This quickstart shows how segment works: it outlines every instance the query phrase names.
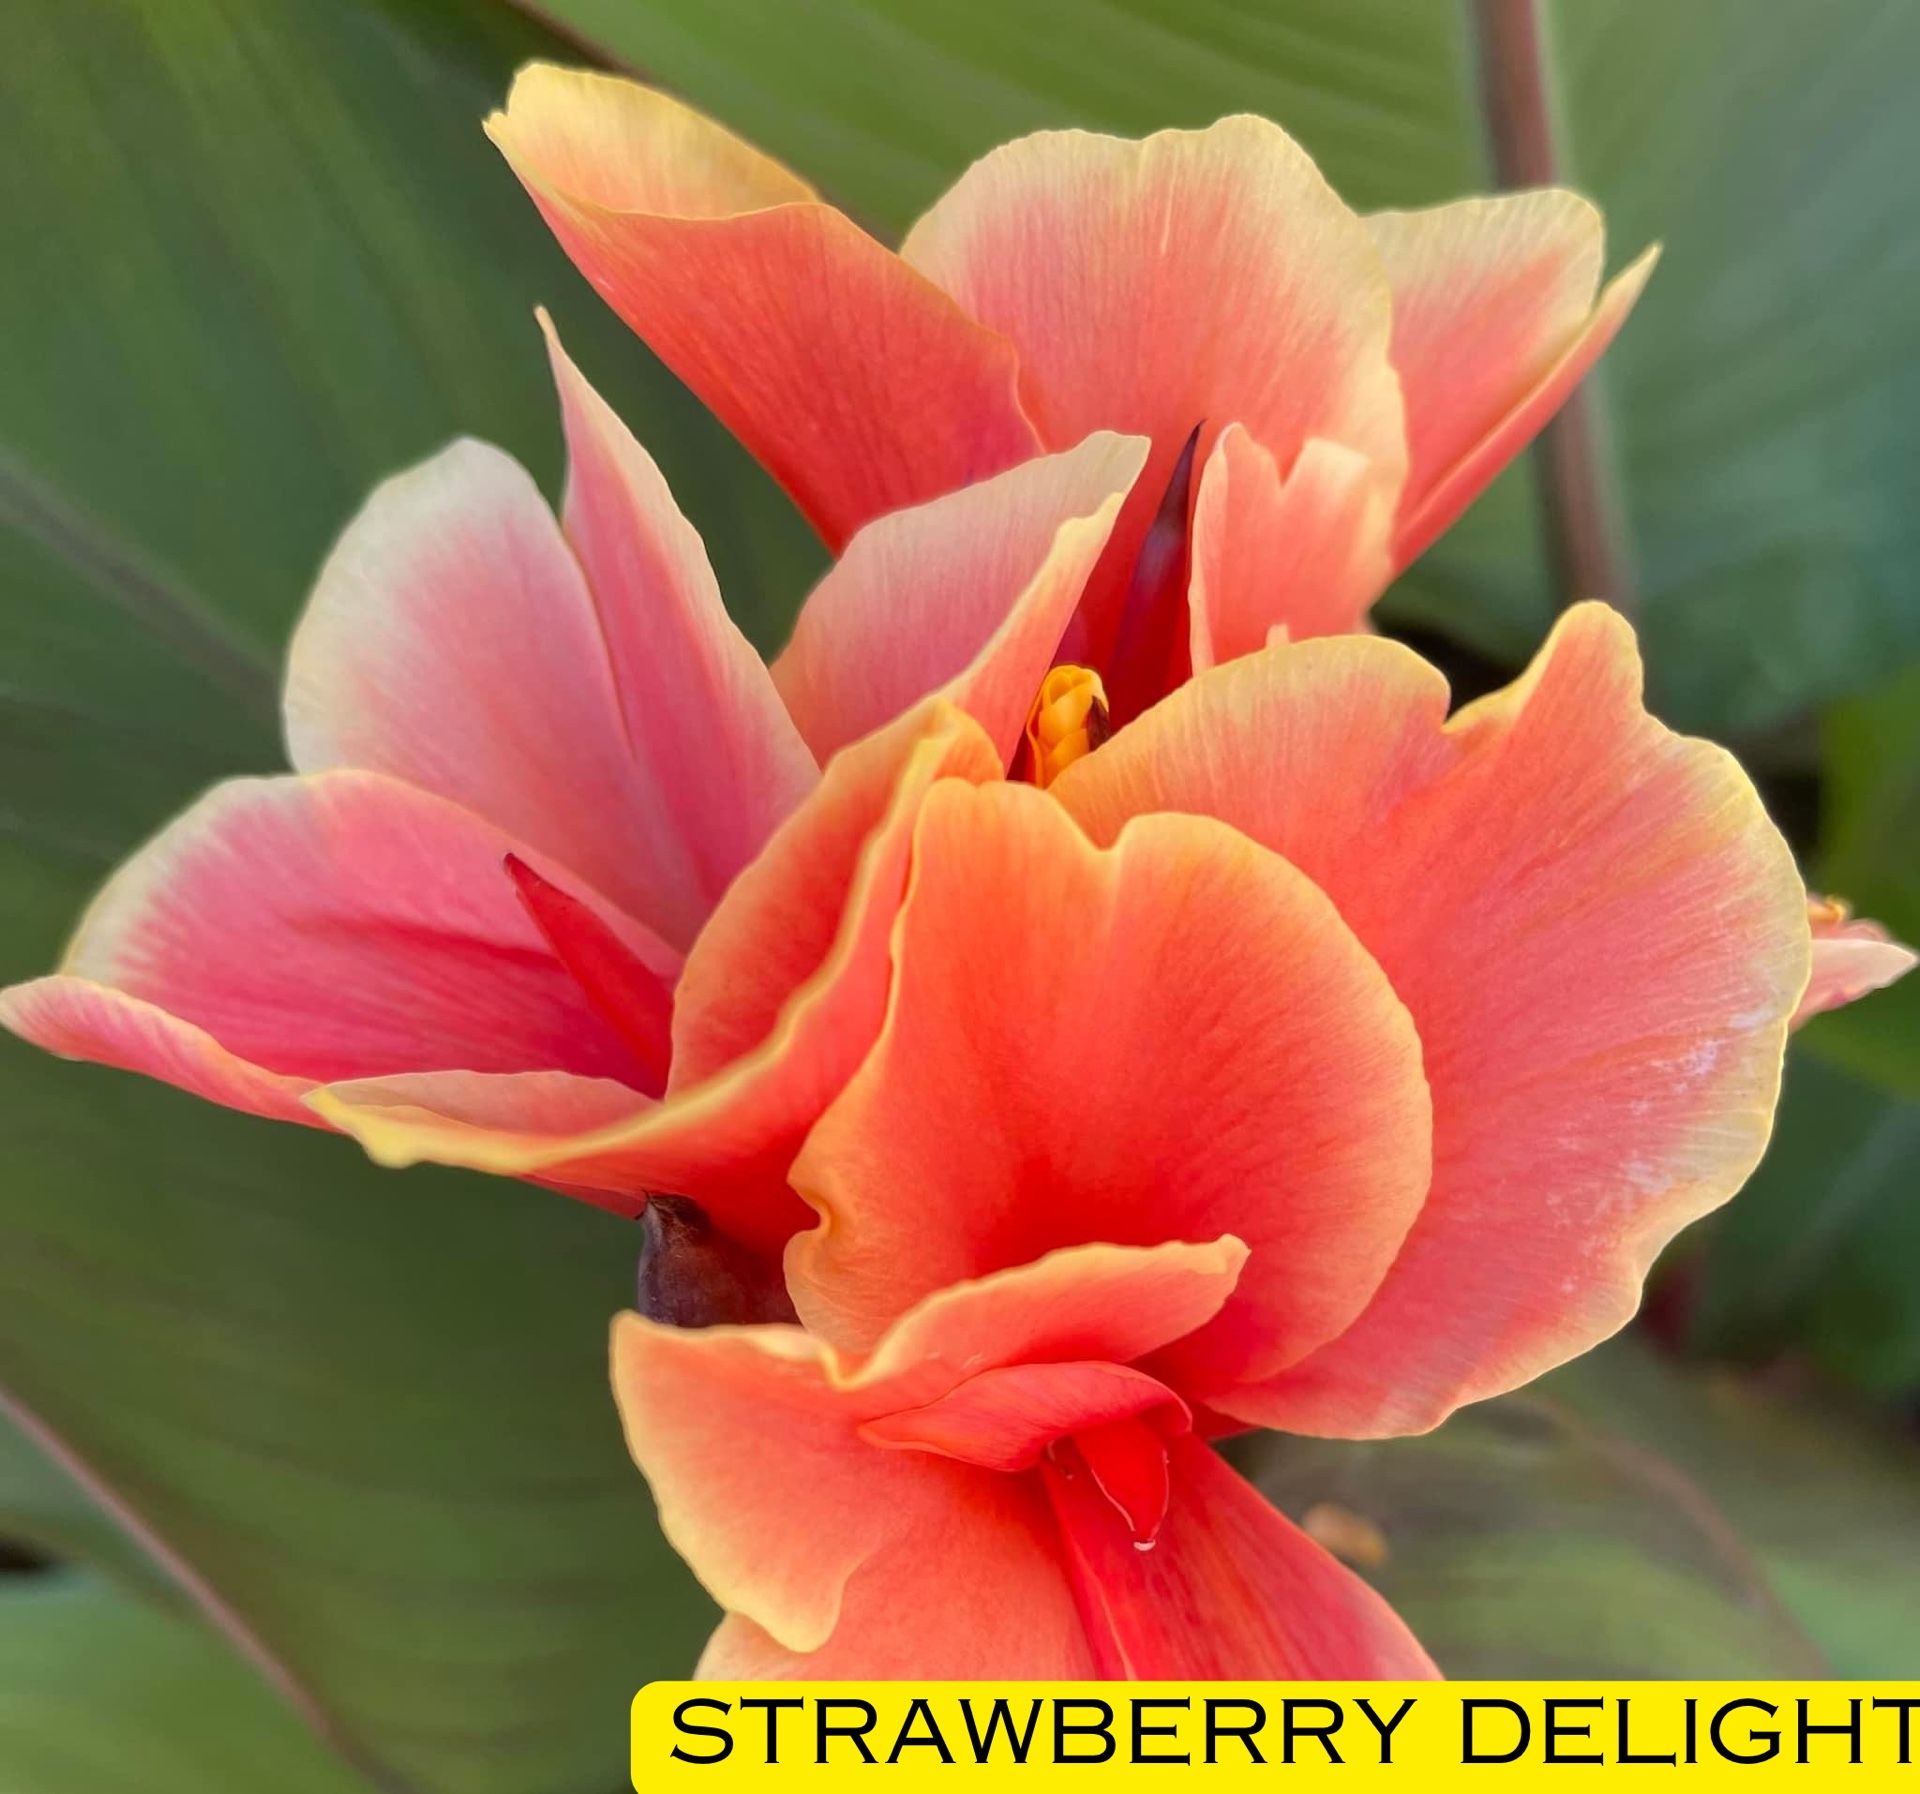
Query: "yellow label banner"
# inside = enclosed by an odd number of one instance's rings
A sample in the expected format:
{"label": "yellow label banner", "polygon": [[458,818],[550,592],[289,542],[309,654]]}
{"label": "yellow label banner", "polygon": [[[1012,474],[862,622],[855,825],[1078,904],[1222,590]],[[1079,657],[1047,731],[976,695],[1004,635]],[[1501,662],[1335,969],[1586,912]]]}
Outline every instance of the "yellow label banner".
{"label": "yellow label banner", "polygon": [[1920,1683],[1767,1682],[1505,1683],[659,1683],[642,1688],[631,1706],[632,1780],[641,1794],[678,1786],[718,1790],[858,1772],[864,1783],[935,1778],[944,1786],[969,1772],[1036,1779],[1086,1767],[1188,1770],[1220,1788],[1261,1785],[1278,1769],[1291,1787],[1324,1781],[1347,1789],[1393,1779],[1425,1789],[1512,1787],[1517,1772],[1582,1768],[1708,1786],[1745,1785],[1766,1769],[1840,1777],[1849,1789],[1905,1788],[1920,1794]]}

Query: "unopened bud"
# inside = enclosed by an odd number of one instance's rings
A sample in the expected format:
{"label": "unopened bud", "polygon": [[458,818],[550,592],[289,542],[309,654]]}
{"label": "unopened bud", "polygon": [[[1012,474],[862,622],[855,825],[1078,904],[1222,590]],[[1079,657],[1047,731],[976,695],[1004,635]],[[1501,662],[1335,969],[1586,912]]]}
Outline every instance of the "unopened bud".
{"label": "unopened bud", "polygon": [[644,1237],[638,1267],[637,1307],[642,1315],[661,1324],[684,1328],[796,1321],[797,1316],[785,1288],[780,1266],[719,1232],[696,1203],[679,1196],[653,1195],[639,1219]]}

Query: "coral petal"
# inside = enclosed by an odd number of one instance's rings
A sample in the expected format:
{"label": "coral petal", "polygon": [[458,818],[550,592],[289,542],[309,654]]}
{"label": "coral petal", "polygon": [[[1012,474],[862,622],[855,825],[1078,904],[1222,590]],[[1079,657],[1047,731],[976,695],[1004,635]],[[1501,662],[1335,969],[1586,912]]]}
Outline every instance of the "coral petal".
{"label": "coral petal", "polygon": [[65,1058],[95,1063],[152,1077],[213,1102],[261,1116],[318,1126],[323,1123],[302,1101],[313,1080],[271,1072],[225,1050],[210,1034],[154,1005],[105,984],[69,975],[52,975],[0,990],[0,1025],[45,1050]]}
{"label": "coral petal", "polygon": [[1019,408],[1013,348],[782,168],[675,99],[619,78],[534,64],[522,70],[488,130],[571,257],[603,297],[769,469],[837,551],[860,525],[884,513],[975,482],[1030,456],[1040,446]]}
{"label": "coral petal", "polygon": [[[1394,559],[1396,571],[1418,557],[1553,417],[1613,340],[1640,296],[1658,259],[1658,246],[1646,250],[1607,285],[1584,322],[1538,375],[1453,461],[1428,467],[1426,488],[1403,498],[1396,529]],[[1458,412],[1445,437],[1428,445],[1430,455],[1455,434],[1458,424],[1479,413],[1469,406]],[[1447,415],[1438,390],[1428,401],[1441,407],[1437,415]],[[1619,594],[1581,593],[1583,598],[1614,598]],[[1409,393],[1410,408],[1418,395]]]}
{"label": "coral petal", "polygon": [[1146,452],[1144,440],[1096,433],[1071,451],[1027,462],[976,486],[882,518],[858,533],[802,609],[791,641],[773,667],[773,679],[809,746],[822,760],[939,690],[981,722],[1005,760],[1011,758],[1030,705]]}
{"label": "coral petal", "polygon": [[944,784],[930,793],[920,818],[912,886],[896,932],[893,1004],[876,1047],[810,1136],[792,1180],[824,1219],[789,1250],[789,1282],[802,1319],[847,1346],[869,1345],[906,1306],[931,1291],[1091,1238],[1138,1245],[1237,1234],[1253,1251],[1237,1291],[1214,1322],[1148,1366],[1181,1389],[1291,1362],[1345,1327],[1370,1297],[1418,1207],[1430,1174],[1426,1094],[1414,1030],[1386,980],[1318,891],[1284,862],[1204,816],[1143,817],[1110,854],[1095,850],[1049,797],[1026,786]]}
{"label": "coral petal", "polygon": [[1290,640],[1355,631],[1389,578],[1391,506],[1364,456],[1320,437],[1308,440],[1284,482],[1273,457],[1239,426],[1224,431],[1202,475],[1193,524],[1192,571],[1189,590],[1192,665],[1195,671],[1262,649],[1277,631]]}
{"label": "coral petal", "polygon": [[1204,419],[1203,463],[1219,430],[1236,420],[1287,467],[1310,436],[1332,437],[1373,461],[1385,490],[1396,491],[1405,455],[1398,386],[1388,361],[1391,295],[1365,223],[1333,193],[1301,146],[1265,119],[1227,118],[1202,131],[1163,131],[1138,143],[1079,131],[1041,133],[997,149],[975,164],[909,233],[901,254],[1019,349],[1021,394],[1045,444],[1056,448],[1103,427],[1152,436],[1155,451],[1130,500],[1088,600],[1089,635],[1068,657],[1102,667],[1134,559],[1187,436]]}
{"label": "coral petal", "polygon": [[430,1158],[604,1193],[609,1205],[637,1213],[650,1190],[698,1199],[721,1229],[761,1251],[777,1250],[808,1215],[784,1177],[804,1133],[868,1048],[881,1022],[888,982],[887,939],[904,887],[913,820],[925,793],[938,779],[995,779],[1000,759],[975,723],[937,701],[834,758],[817,789],[734,884],[691,952],[676,991],[674,1056],[667,1101],[623,1122],[577,1132],[475,1129],[367,1087],[333,1092],[327,1115],[388,1163]]}
{"label": "coral petal", "polygon": [[1629,1318],[1653,1255],[1681,1227],[1737,1190],[1764,1149],[1777,1090],[1785,1025],[1808,975],[1806,904],[1790,855],[1744,774],[1720,748],[1672,735],[1644,713],[1632,634],[1615,614],[1592,604],[1569,612],[1524,678],[1448,720],[1441,677],[1398,644],[1352,636],[1277,647],[1206,673],[1062,776],[1052,791],[1097,840],[1113,840],[1134,815],[1173,809],[1219,816],[1285,856],[1315,880],[1384,969],[1419,1030],[1435,1119],[1433,1187],[1399,1257],[1360,1321],[1266,1389],[1219,1398],[1239,1418],[1298,1430],[1361,1434],[1423,1430],[1460,1403],[1510,1389],[1597,1342]]}
{"label": "coral petal", "polygon": [[1596,207],[1575,193],[1558,188],[1467,199],[1415,212],[1383,212],[1366,219],[1393,286],[1392,356],[1403,386],[1410,464],[1402,504],[1409,511],[1527,395],[1578,334],[1593,310],[1604,258],[1604,221]]}
{"label": "coral petal", "polygon": [[859,1437],[857,1403],[833,1381],[822,1347],[795,1327],[665,1329],[628,1314],[615,1323],[612,1379],[630,1449],[653,1488],[664,1532],[720,1603],[758,1628],[765,1643],[809,1656],[806,1674],[951,1676],[1084,1674],[1086,1661],[1075,1604],[1058,1561],[1044,1502],[1029,1479],[1001,1476],[928,1452],[885,1450]]}
{"label": "coral petal", "polygon": [[530,918],[599,1016],[629,1046],[647,1074],[644,1088],[653,1095],[664,1087],[671,1055],[672,998],[669,986],[633,953],[587,903],[544,878],[515,853],[505,856],[505,870]]}
{"label": "coral petal", "polygon": [[[377,773],[336,772],[304,777],[233,780],[207,795],[122,866],[90,907],[61,971],[155,1006],[253,1067],[301,1083],[458,1067],[481,1072],[560,1070],[638,1085],[646,1074],[624,1041],[599,1018],[517,903],[500,867],[506,854],[538,855],[457,806]],[[158,1050],[155,1075],[212,1063],[189,1037],[140,1017],[133,1031]],[[130,1013],[91,999],[71,1014],[109,1023],[103,1056],[122,1064]],[[613,912],[627,950],[669,977],[675,956]],[[564,884],[567,876],[548,864],[542,876]]]}
{"label": "coral petal", "polygon": [[1191,1420],[1185,1405],[1158,1381],[1123,1364],[1079,1361],[1012,1364],[982,1371],[935,1401],[919,1407],[888,1412],[862,1424],[861,1435],[873,1443],[931,1451],[987,1469],[1008,1472],[1030,1469],[1052,1443],[1154,1414],[1171,1431],[1187,1431]]}

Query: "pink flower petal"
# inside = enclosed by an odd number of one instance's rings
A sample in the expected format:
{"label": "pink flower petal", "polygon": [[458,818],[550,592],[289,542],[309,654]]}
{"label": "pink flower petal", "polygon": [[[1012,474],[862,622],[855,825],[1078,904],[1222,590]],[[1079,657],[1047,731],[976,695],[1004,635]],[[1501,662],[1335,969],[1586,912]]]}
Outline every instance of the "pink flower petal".
{"label": "pink flower petal", "polygon": [[1122,1364],[1080,1361],[1008,1365],[983,1371],[932,1403],[875,1417],[861,1425],[861,1437],[873,1444],[929,1451],[987,1469],[1013,1473],[1033,1467],[1049,1444],[1087,1429],[1151,1414],[1161,1416],[1170,1431],[1186,1431],[1191,1423],[1185,1405],[1156,1379]]}
{"label": "pink flower petal", "polygon": [[1920,961],[1912,949],[1895,940],[1883,926],[1870,920],[1853,918],[1847,905],[1837,899],[1809,896],[1808,908],[1813,945],[1811,978],[1793,1019],[1796,1028],[1814,1016],[1845,1005],[1899,980]]}
{"label": "pink flower petal", "polygon": [[630,1451],[653,1487],[665,1533],[729,1614],[700,1673],[837,1676],[1073,1676],[1092,1670],[1045,1500],[1035,1479],[982,1469],[938,1452],[875,1443],[869,1429],[904,1409],[924,1411],[983,1373],[1027,1361],[1080,1416],[1112,1410],[1111,1391],[1090,1389],[1081,1366],[1053,1360],[1109,1358],[1163,1345],[1205,1321],[1229,1293],[1245,1252],[1233,1242],[1148,1249],[1084,1246],[976,1283],[941,1290],[903,1319],[865,1363],[849,1363],[818,1339],[790,1326],[675,1331],[626,1315],[615,1324],[612,1375]]}
{"label": "pink flower petal", "polygon": [[1193,521],[1190,586],[1191,663],[1195,671],[1260,650],[1272,639],[1302,639],[1357,630],[1390,576],[1389,542],[1392,507],[1363,456],[1322,438],[1308,440],[1284,482],[1272,455],[1236,424],[1222,433],[1201,477]]}
{"label": "pink flower petal", "polygon": [[[644,1087],[646,1072],[626,1043],[602,1021],[520,908],[503,864],[521,845],[457,806],[375,773],[331,773],[311,777],[232,781],[209,794],[126,863],[92,904],[57,979],[10,1006],[9,1021],[62,1051],[185,1081],[202,1094],[279,1114],[298,1088],[337,1078],[453,1068],[482,1072],[560,1070]],[[624,945],[669,978],[673,955],[621,920]],[[82,981],[153,1007],[162,1017],[74,986]]]}
{"label": "pink flower petal", "polygon": [[519,72],[505,110],[488,120],[488,130],[571,257],[605,299],[770,470],[836,551],[865,521],[977,481],[1030,456],[1039,446],[1016,400],[1014,350],[782,167],[665,94],[616,78],[535,64]]}
{"label": "pink flower petal", "polygon": [[[1373,221],[1395,274],[1395,356],[1406,390],[1418,488],[1411,477],[1400,504],[1395,543],[1396,571],[1417,558],[1554,416],[1612,341],[1644,289],[1659,255],[1650,247],[1608,284],[1581,323],[1566,331],[1567,316],[1587,280],[1591,255],[1579,202],[1566,194],[1466,203],[1479,208],[1480,228],[1454,237],[1439,214],[1385,215]],[[1541,257],[1505,262],[1507,230],[1539,234]]]}
{"label": "pink flower petal", "polygon": [[465,442],[377,489],[330,556],[292,645],[285,701],[293,762],[307,771],[348,766],[387,772],[461,803],[571,867],[675,944],[687,944],[726,885],[818,777],[757,656],[727,618],[701,545],[645,454],[553,344],[573,463],[566,519],[578,560],[527,474],[498,450]]}
{"label": "pink flower petal", "polygon": [[1391,296],[1365,224],[1330,190],[1304,150],[1274,124],[1243,115],[1198,131],[1164,131],[1137,143],[1083,132],[1043,132],[995,150],[973,166],[909,233],[901,254],[1019,350],[1021,395],[1044,444],[1059,448],[1103,427],[1151,436],[1155,449],[1128,505],[1085,607],[1090,639],[1075,657],[1103,665],[1135,555],[1188,435],[1203,422],[1202,463],[1220,429],[1237,421],[1285,467],[1312,436],[1330,437],[1372,461],[1384,491],[1396,491],[1405,461],[1399,390],[1388,360]]}

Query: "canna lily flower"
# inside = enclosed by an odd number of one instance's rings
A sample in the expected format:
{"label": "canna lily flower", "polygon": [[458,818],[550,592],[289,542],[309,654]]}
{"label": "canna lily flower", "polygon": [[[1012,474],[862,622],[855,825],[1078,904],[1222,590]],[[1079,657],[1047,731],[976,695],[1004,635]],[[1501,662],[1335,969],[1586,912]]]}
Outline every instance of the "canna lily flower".
{"label": "canna lily flower", "polygon": [[1421,553],[1552,416],[1619,329],[1654,266],[1650,249],[1602,290],[1603,222],[1593,205],[1569,191],[1543,190],[1363,217],[1344,205],[1291,137],[1255,116],[1129,141],[1076,131],[1038,133],[989,153],[931,208],[894,254],[825,203],[798,176],[671,97],[623,79],[536,64],[524,70],[487,128],[572,258],[608,302],[766,465],[836,550],[864,522],[1109,429],[1148,436],[1153,450],[1073,623],[1061,657],[1102,674],[1116,720],[1127,721],[1188,674],[1268,642],[1355,629],[1388,581]]}
{"label": "canna lily flower", "polygon": [[786,1248],[786,1286],[800,1323],[678,1330],[632,1314],[615,1324],[612,1375],[632,1453],[653,1485],[665,1530],[728,1613],[701,1666],[707,1676],[1420,1676],[1432,1666],[1380,1600],[1270,1508],[1201,1441],[1243,1425],[1358,1438],[1417,1432],[1574,1356],[1624,1324],[1665,1241],[1739,1188],[1767,1142],[1787,1030],[1810,979],[1807,902],[1790,854],[1732,757],[1648,718],[1630,630],[1591,604],[1569,613],[1521,680],[1449,717],[1443,679],[1400,645],[1359,635],[1275,646],[1210,671],[1060,770],[1049,787],[937,780],[918,809],[886,1018],[871,1051],[811,1131],[791,1175],[818,1222]]}
{"label": "canna lily flower", "polygon": [[548,329],[571,466],[558,523],[528,475],[499,450],[465,441],[378,489],[331,553],[289,652],[284,721],[295,776],[231,781],[210,793],[127,862],[92,904],[58,974],[0,993],[0,1021],[53,1052],[143,1072],[249,1113],[358,1131],[378,1151],[391,1124],[494,1143],[586,1139],[553,1183],[618,1212],[637,1213],[656,1189],[696,1196],[737,1236],[776,1247],[808,1216],[783,1177],[805,1129],[872,1041],[885,997],[886,951],[917,796],[937,777],[999,778],[1021,742],[1030,703],[1146,451],[1141,441],[1102,434],[858,533],[806,605],[789,652],[770,671],[727,617],[703,548],[647,455],[569,361]]}

